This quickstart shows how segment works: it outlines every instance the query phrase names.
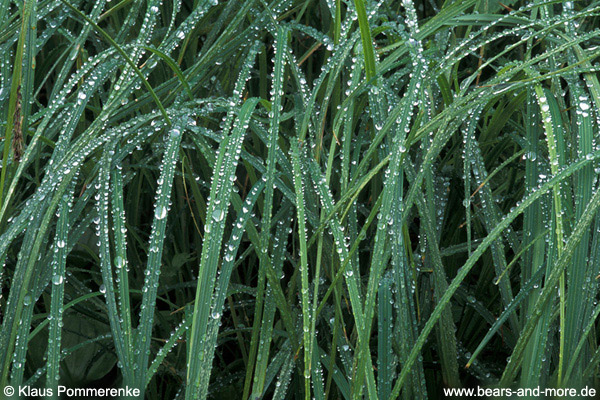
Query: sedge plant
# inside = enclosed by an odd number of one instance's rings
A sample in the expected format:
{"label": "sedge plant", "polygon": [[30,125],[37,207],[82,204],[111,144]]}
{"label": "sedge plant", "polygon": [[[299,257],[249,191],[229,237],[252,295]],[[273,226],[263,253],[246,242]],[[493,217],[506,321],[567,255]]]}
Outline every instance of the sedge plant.
{"label": "sedge plant", "polygon": [[0,147],[0,387],[30,387],[55,398],[59,387],[136,388],[147,399],[437,399],[453,388],[600,388],[598,335],[600,256],[600,136],[600,30],[600,2],[595,1],[367,0],[180,0],[172,1],[0,0]]}

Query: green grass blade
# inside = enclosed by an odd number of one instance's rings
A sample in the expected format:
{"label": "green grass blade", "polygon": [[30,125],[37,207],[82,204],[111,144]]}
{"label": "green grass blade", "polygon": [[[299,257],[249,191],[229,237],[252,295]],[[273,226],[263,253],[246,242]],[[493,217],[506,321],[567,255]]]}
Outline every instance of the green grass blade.
{"label": "green grass blade", "polygon": [[186,398],[198,398],[202,396],[201,390],[206,391],[206,385],[200,387],[203,372],[199,367],[200,363],[205,355],[196,353],[201,347],[203,336],[201,332],[204,328],[209,316],[210,297],[213,287],[211,283],[214,279],[219,256],[224,226],[220,221],[224,221],[227,211],[226,207],[229,203],[231,192],[231,183],[230,178],[234,172],[234,168],[237,164],[238,150],[241,146],[246,124],[258,102],[257,97],[248,100],[242,105],[230,136],[222,143],[215,166],[214,171],[220,171],[224,167],[224,172],[215,179],[211,188],[211,198],[207,212],[207,223],[205,227],[205,233],[213,233],[205,238],[205,245],[202,252],[199,277],[191,333],[191,343],[188,351],[190,364],[187,375],[187,383]]}
{"label": "green grass blade", "polygon": [[52,266],[52,276],[51,280],[52,288],[52,300],[50,314],[49,338],[53,339],[48,341],[47,357],[46,388],[52,389],[53,392],[57,392],[60,375],[61,343],[61,332],[63,324],[62,316],[64,311],[64,287],[66,276],[66,260],[68,247],[69,215],[72,203],[71,193],[68,193],[59,205],[59,214],[55,238],[56,250],[53,257]]}

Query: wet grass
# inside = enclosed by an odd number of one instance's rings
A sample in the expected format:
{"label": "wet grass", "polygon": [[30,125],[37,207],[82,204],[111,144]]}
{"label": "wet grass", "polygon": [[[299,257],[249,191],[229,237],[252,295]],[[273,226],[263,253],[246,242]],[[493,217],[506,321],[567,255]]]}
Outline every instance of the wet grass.
{"label": "wet grass", "polygon": [[0,182],[0,385],[31,385],[56,391],[57,387],[140,387],[146,398],[225,399],[411,399],[442,398],[444,387],[598,387],[600,353],[597,334],[600,231],[598,177],[600,106],[598,2],[392,1],[141,1],[26,0],[22,3],[0,0],[0,107],[3,131]]}

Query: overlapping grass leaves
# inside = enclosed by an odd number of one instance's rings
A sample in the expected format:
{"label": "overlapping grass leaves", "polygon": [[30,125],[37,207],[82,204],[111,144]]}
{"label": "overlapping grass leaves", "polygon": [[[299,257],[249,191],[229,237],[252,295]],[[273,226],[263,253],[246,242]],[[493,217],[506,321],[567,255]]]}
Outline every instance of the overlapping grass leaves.
{"label": "overlapping grass leaves", "polygon": [[[593,385],[600,358],[596,339],[600,231],[598,182],[600,85],[597,78],[599,3],[546,1],[498,6],[472,0],[449,2],[302,1],[192,2],[96,2],[54,0],[0,6],[0,94],[4,136],[0,196],[0,269],[1,273],[0,384],[83,385],[100,382],[141,388],[147,398],[311,398],[380,399],[440,397],[442,387],[480,384],[566,386]],[[66,326],[76,318],[82,326]]]}

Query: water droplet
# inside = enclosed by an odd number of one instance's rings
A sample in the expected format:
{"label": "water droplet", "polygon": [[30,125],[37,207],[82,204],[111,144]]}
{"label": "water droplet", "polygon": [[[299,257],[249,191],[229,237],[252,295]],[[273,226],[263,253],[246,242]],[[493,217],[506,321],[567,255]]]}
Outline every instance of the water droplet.
{"label": "water droplet", "polygon": [[114,263],[117,268],[122,268],[125,264],[125,260],[120,256],[116,256],[114,260]]}
{"label": "water droplet", "polygon": [[212,214],[212,217],[214,221],[218,222],[223,220],[225,215],[225,211],[222,209],[215,209]]}
{"label": "water droplet", "polygon": [[64,276],[56,274],[58,275],[54,275],[52,279],[52,283],[55,285],[59,285],[63,283],[63,277]]}
{"label": "water droplet", "polygon": [[167,209],[165,208],[167,207],[161,206],[156,209],[155,214],[156,219],[157,219],[161,220],[165,218],[167,214]]}

